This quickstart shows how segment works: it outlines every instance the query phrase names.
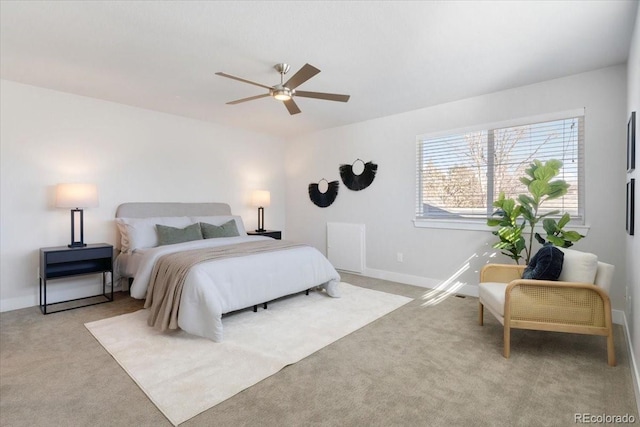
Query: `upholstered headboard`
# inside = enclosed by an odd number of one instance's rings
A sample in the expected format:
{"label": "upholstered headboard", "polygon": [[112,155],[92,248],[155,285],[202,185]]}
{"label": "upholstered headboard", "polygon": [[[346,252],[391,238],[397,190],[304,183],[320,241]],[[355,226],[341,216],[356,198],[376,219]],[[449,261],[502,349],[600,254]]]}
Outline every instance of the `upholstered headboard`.
{"label": "upholstered headboard", "polygon": [[159,217],[196,216],[204,216],[231,215],[231,210],[229,205],[225,203],[189,203],[167,202],[132,202],[130,203],[124,203],[118,206],[116,213],[116,218],[136,218]]}

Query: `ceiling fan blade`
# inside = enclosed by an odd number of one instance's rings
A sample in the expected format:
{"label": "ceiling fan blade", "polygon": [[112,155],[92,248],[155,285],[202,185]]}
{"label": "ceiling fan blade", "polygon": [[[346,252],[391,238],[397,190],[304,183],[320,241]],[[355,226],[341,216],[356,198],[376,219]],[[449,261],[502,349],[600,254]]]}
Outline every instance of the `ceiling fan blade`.
{"label": "ceiling fan blade", "polygon": [[293,99],[289,99],[289,100],[283,102],[290,114],[292,115],[300,113],[301,111]]}
{"label": "ceiling fan blade", "polygon": [[284,85],[290,89],[294,89],[302,84],[320,72],[320,70],[307,63],[290,78]]}
{"label": "ceiling fan blade", "polygon": [[258,95],[237,100],[228,102],[225,104],[232,105],[238,104],[240,103],[253,100],[262,98],[270,96],[269,94],[261,94],[263,95]]}
{"label": "ceiling fan blade", "polygon": [[263,85],[263,84],[252,81],[238,77],[221,72],[218,72],[214,74],[224,77],[247,83],[268,89],[272,89],[272,87],[271,86]]}
{"label": "ceiling fan blade", "polygon": [[350,99],[350,95],[335,94],[329,93],[312,92],[306,91],[296,91],[294,96],[296,96],[326,100],[342,102],[346,102]]}

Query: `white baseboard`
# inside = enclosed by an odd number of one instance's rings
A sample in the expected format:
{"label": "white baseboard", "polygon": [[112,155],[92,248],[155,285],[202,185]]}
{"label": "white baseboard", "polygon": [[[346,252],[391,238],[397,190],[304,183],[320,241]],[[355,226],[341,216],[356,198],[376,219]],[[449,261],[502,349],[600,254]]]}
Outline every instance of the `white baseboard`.
{"label": "white baseboard", "polygon": [[10,311],[29,307],[38,306],[38,295],[34,293],[33,295],[29,295],[21,297],[12,298],[4,299],[0,300],[0,312]]}
{"label": "white baseboard", "polygon": [[[360,275],[378,279],[387,280],[410,285],[431,289],[435,289],[452,292],[458,294],[475,297],[478,297],[478,287],[474,285],[463,284],[454,281],[448,282],[444,282],[436,279],[393,272],[369,268],[365,268],[364,272]],[[623,310],[612,310],[612,320],[614,324],[626,325],[626,318]]]}
{"label": "white baseboard", "polygon": [[638,361],[636,359],[634,353],[630,334],[626,317],[623,313],[623,327],[629,351],[628,352],[630,359],[630,368],[632,376],[632,380],[634,387],[635,394],[638,413],[640,414],[640,373],[638,365]]}
{"label": "white baseboard", "polygon": [[436,279],[393,272],[368,268],[366,268],[362,274],[364,276],[406,284],[431,289],[436,289],[444,291],[447,291],[462,295],[478,297],[478,290],[477,286],[468,285],[457,282],[444,282]]}
{"label": "white baseboard", "polygon": [[[33,307],[37,307],[39,304],[39,298],[38,289],[36,289],[33,294],[14,298],[6,298],[0,300],[0,312],[4,312],[26,308]],[[65,290],[57,292],[52,292],[48,302],[53,302],[57,301],[73,299],[89,295],[95,295],[101,293],[101,285],[91,288],[83,289],[84,294],[79,293],[77,289],[73,290]],[[121,286],[116,281],[117,285],[114,288],[114,293],[122,290]],[[108,293],[110,290],[110,282],[106,283]],[[92,290],[96,292],[88,292]]]}

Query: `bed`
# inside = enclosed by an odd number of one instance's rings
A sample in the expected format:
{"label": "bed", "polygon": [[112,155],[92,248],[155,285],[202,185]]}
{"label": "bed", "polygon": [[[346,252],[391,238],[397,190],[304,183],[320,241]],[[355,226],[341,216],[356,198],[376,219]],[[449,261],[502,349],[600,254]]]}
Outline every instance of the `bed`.
{"label": "bed", "polygon": [[[179,328],[189,333],[219,342],[223,340],[222,315],[268,302],[286,296],[314,289],[324,293],[329,297],[339,297],[340,276],[323,254],[313,247],[263,236],[247,235],[241,217],[232,214],[229,205],[224,203],[126,203],[119,206],[116,213],[116,222],[120,235],[120,251],[115,262],[116,274],[129,281],[131,297],[146,300],[145,306],[151,309],[150,324],[163,330]],[[168,244],[158,236],[160,231],[186,230],[195,224],[215,229],[214,238],[204,238]],[[181,285],[168,291],[160,287],[158,278],[166,271],[179,271],[183,273]],[[190,258],[189,268],[176,265],[181,258]],[[171,313],[164,307],[160,309],[158,304],[171,305]],[[166,318],[161,322],[156,321],[158,316]],[[230,228],[236,232],[225,233]],[[176,302],[171,301],[176,293]],[[215,234],[222,230],[222,235]]]}

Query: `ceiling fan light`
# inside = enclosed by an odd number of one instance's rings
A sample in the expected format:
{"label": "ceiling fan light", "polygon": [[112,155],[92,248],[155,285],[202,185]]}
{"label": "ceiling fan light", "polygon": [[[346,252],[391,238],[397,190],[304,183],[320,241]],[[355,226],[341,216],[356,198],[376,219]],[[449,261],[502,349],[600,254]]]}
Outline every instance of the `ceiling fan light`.
{"label": "ceiling fan light", "polygon": [[285,89],[281,89],[277,90],[274,90],[273,95],[273,96],[276,100],[283,101],[287,101],[291,99],[291,94]]}
{"label": "ceiling fan light", "polygon": [[277,85],[272,88],[270,92],[273,97],[277,100],[282,101],[287,101],[291,99],[293,94],[292,90],[282,85]]}

